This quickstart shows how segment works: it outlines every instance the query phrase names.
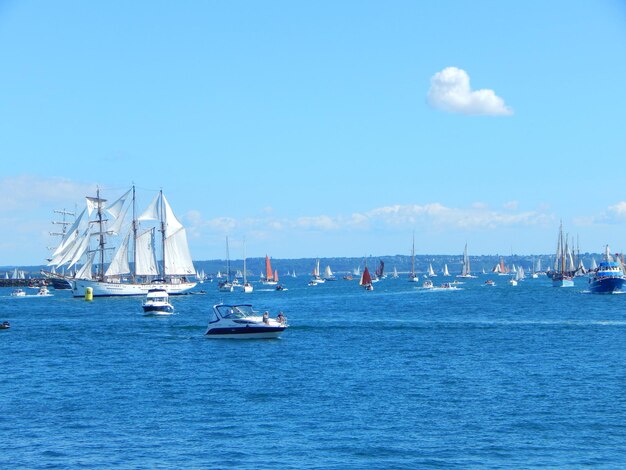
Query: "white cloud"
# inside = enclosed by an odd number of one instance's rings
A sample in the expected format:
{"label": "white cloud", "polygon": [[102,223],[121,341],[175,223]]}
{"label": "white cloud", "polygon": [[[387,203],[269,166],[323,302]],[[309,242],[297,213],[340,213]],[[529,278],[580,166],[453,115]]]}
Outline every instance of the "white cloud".
{"label": "white cloud", "polygon": [[493,90],[488,89],[472,90],[470,86],[470,78],[466,71],[455,67],[448,67],[432,76],[427,98],[431,107],[447,112],[458,113],[469,115],[481,115],[504,116],[513,114],[512,110],[506,106],[503,99],[497,96]]}
{"label": "white cloud", "polygon": [[65,179],[52,177],[46,178],[28,174],[4,178],[0,180],[0,199],[3,203],[0,207],[1,212],[7,211],[22,210],[49,206],[50,204],[65,205],[68,210],[73,208],[74,202],[82,200],[85,196],[95,192],[95,184],[78,183]]}
{"label": "white cloud", "polygon": [[428,203],[430,204],[396,205],[374,208],[365,212],[354,213],[349,216],[333,215],[304,216],[293,219],[268,217],[240,219],[221,217],[202,222],[197,218],[197,214],[188,218],[195,230],[203,229],[224,234],[239,232],[263,234],[269,230],[273,233],[296,230],[309,231],[364,230],[374,228],[410,228],[418,226],[426,230],[471,230],[492,229],[502,227],[538,225],[552,222],[552,217],[541,211],[518,211],[518,204],[508,203],[504,211],[491,210],[485,203],[476,203],[466,208],[448,207],[440,203]]}
{"label": "white cloud", "polygon": [[581,216],[574,219],[574,224],[581,226],[592,226],[597,223],[604,224],[612,224],[623,223],[626,219],[626,201],[620,201],[615,204],[610,206],[605,210],[596,215],[586,216]]}

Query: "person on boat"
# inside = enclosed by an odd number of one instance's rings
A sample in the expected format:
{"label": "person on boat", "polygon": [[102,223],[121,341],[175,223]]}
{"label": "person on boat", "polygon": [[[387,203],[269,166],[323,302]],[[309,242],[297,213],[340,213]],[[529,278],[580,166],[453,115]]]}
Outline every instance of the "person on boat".
{"label": "person on boat", "polygon": [[269,312],[267,311],[265,311],[263,315],[262,319],[264,323],[269,324]]}
{"label": "person on boat", "polygon": [[286,317],[284,316],[282,311],[279,311],[279,313],[277,317],[277,319],[280,324],[284,324],[286,321]]}

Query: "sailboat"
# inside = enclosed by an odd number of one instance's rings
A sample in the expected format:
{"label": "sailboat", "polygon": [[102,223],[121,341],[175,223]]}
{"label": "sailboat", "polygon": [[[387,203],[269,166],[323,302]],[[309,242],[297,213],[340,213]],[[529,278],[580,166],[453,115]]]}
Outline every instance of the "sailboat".
{"label": "sailboat", "polygon": [[[74,297],[84,297],[86,288],[91,288],[94,296],[118,296],[147,295],[148,291],[156,287],[162,288],[170,295],[186,293],[197,284],[188,280],[187,276],[193,276],[195,271],[187,242],[186,231],[175,215],[163,192],[159,191],[149,206],[138,218],[135,214],[136,200],[134,186],[108,207],[107,200],[102,198],[98,187],[95,197],[86,197],[86,207],[78,216],[54,252],[48,265],[58,268],[67,265],[68,271],[82,260],[83,264],[71,280]],[[129,228],[118,247],[105,271],[105,253],[112,250],[110,241],[120,234],[125,227]],[[127,212],[132,208],[131,222],[125,225]],[[160,266],[156,258],[158,247],[162,256]],[[155,242],[156,232],[160,232],[159,243]],[[94,262],[97,268],[93,274]],[[129,255],[133,262],[129,264]],[[96,246],[91,246],[94,241]]]}
{"label": "sailboat", "polygon": [[408,281],[411,282],[419,282],[419,278],[415,272],[415,258],[414,237],[414,232],[413,234],[413,239],[411,257],[411,270],[409,274],[409,278]]}
{"label": "sailboat", "polygon": [[379,265],[375,271],[375,278],[371,281],[375,282],[380,281],[378,280],[383,279],[387,277],[384,273],[384,264],[383,260],[379,260]]}
{"label": "sailboat", "polygon": [[325,269],[324,275],[323,279],[326,281],[335,281],[337,280],[332,271],[329,265],[327,265]]}
{"label": "sailboat", "polygon": [[242,288],[244,293],[249,293],[253,292],[253,288],[252,284],[247,281],[247,271],[246,258],[245,245],[245,241],[244,239],[243,248],[243,285],[241,285]]}
{"label": "sailboat", "polygon": [[313,276],[310,282],[309,281],[309,285],[320,284],[325,282],[325,281],[320,275],[320,261],[321,260],[317,259],[316,264],[313,270],[312,275]]}
{"label": "sailboat", "polygon": [[437,275],[434,270],[432,266],[432,263],[429,263],[428,271],[427,275],[429,276],[427,277],[436,277]]}
{"label": "sailboat", "polygon": [[270,258],[266,255],[265,262],[265,278],[262,282],[262,284],[267,285],[277,285],[277,279],[275,279],[274,274],[272,270]]}
{"label": "sailboat", "polygon": [[470,263],[470,259],[468,255],[467,246],[467,242],[465,245],[463,257],[463,261],[462,272],[459,276],[458,274],[457,277],[462,278],[477,278],[471,274]]}
{"label": "sailboat", "polygon": [[394,265],[393,275],[392,273],[392,278],[397,279],[399,276],[398,272],[396,267]]}
{"label": "sailboat", "polygon": [[369,271],[367,267],[367,265],[365,265],[359,284],[361,286],[366,290],[373,291],[374,289],[372,283],[372,279]]}
{"label": "sailboat", "polygon": [[550,278],[552,279],[554,287],[573,287],[574,283],[573,279],[575,272],[575,268],[573,268],[573,260],[569,251],[569,247],[567,242],[567,238],[563,236],[562,222],[559,229],[559,235],[557,241],[557,247],[554,266],[552,270],[547,273]]}
{"label": "sailboat", "polygon": [[226,237],[226,272],[225,279],[218,282],[218,290],[221,292],[234,292],[234,283],[230,281],[230,271],[231,273],[230,265],[229,246],[228,237]]}
{"label": "sailboat", "polygon": [[448,270],[447,264],[444,264],[444,267],[442,271],[442,276],[447,277],[451,276]]}

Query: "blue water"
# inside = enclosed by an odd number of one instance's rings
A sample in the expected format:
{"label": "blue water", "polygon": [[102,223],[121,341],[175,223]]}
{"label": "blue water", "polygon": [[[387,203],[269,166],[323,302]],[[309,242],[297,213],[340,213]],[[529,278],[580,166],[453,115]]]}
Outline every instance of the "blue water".
{"label": "blue water", "polygon": [[[9,320],[13,328],[0,332],[0,356],[2,360],[0,431],[0,468],[146,468],[396,468],[626,466],[626,295],[587,295],[583,278],[570,289],[553,289],[547,279],[527,280],[514,287],[497,277],[497,287],[483,286],[484,279],[470,280],[457,291],[426,292],[403,280],[387,279],[375,284],[375,292],[364,292],[353,280],[308,287],[303,277],[287,281],[288,292],[263,291],[261,284],[249,295],[217,293],[215,283],[201,286],[208,294],[172,297],[177,313],[170,317],[143,317],[139,298],[81,300],[57,290],[51,298],[10,298],[10,289],[0,289],[0,321]],[[203,337],[210,307],[219,300],[252,302],[258,309],[283,310],[292,325],[279,340],[216,340]]]}

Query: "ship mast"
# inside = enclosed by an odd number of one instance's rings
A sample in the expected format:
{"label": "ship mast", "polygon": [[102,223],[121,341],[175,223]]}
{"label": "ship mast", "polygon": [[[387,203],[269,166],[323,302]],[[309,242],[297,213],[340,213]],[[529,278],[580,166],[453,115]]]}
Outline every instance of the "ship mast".
{"label": "ship mast", "polygon": [[100,257],[99,276],[99,280],[104,280],[104,254],[105,240],[103,228],[103,224],[102,203],[101,203],[99,187],[97,189],[96,203],[97,205],[97,214],[98,218],[97,222],[99,227],[99,253]]}
{"label": "ship mast", "polygon": [[132,282],[135,283],[136,281],[137,259],[137,251],[136,247],[137,243],[137,230],[136,209],[135,190],[135,186],[133,183],[132,190],[132,220],[133,242],[133,265],[131,273],[132,277]]}
{"label": "ship mast", "polygon": [[164,280],[166,277],[165,269],[166,263],[166,251],[165,242],[166,234],[165,236],[166,227],[166,223],[164,219],[164,209],[163,194],[161,189],[159,194],[160,200],[160,215],[161,219],[162,249],[162,253],[163,257],[162,262],[162,276]]}

